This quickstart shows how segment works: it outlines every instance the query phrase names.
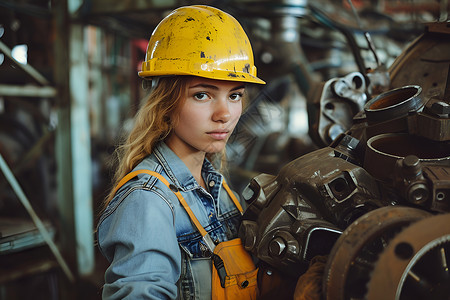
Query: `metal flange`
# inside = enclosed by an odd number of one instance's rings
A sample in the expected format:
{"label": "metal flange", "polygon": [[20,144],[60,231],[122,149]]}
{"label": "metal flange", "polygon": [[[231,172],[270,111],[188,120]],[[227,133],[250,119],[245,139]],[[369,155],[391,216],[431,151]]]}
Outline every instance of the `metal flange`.
{"label": "metal flange", "polygon": [[381,299],[389,300],[429,299],[441,300],[448,299],[450,292],[450,275],[449,271],[450,257],[450,213],[427,218],[410,225],[395,237],[389,244],[380,256],[375,267],[368,286],[368,293],[366,299],[370,300]]}
{"label": "metal flange", "polygon": [[416,208],[395,206],[387,206],[369,212],[359,218],[350,225],[343,233],[334,246],[330,254],[325,268],[323,282],[323,291],[324,299],[342,300],[345,299],[362,299],[367,292],[366,287],[370,275],[379,255],[389,243],[392,238],[406,226],[421,219],[431,216],[428,212]]}

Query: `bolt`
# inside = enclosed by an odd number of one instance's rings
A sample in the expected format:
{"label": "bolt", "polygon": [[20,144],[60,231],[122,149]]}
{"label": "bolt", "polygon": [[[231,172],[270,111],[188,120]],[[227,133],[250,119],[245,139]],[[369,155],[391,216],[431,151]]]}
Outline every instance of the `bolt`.
{"label": "bolt", "polygon": [[403,169],[403,173],[406,179],[410,180],[414,179],[418,177],[422,174],[422,170],[420,162],[420,160],[417,156],[413,155],[409,155],[404,158],[403,157],[402,165]]}
{"label": "bolt", "polygon": [[408,200],[413,203],[419,205],[424,204],[428,199],[428,189],[426,185],[421,183],[416,183],[409,188],[408,193]]}
{"label": "bolt", "polygon": [[434,113],[440,116],[444,116],[450,114],[450,104],[443,101],[439,101],[435,102],[431,105],[430,110]]}
{"label": "bolt", "polygon": [[277,257],[282,255],[286,247],[285,241],[281,238],[280,237],[276,237],[270,242],[269,246],[269,250],[270,254]]}
{"label": "bolt", "polygon": [[418,157],[413,155],[409,155],[405,157],[403,161],[403,165],[408,168],[412,168],[417,167],[420,161]]}

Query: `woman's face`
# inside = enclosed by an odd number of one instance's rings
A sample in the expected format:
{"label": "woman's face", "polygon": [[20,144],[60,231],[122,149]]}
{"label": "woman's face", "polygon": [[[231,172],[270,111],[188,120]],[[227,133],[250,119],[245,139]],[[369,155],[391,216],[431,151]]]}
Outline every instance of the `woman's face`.
{"label": "woman's face", "polygon": [[198,77],[194,77],[187,85],[187,92],[180,110],[173,130],[166,141],[167,145],[179,155],[184,155],[198,152],[211,153],[216,153],[223,150],[229,137],[236,125],[242,112],[242,98],[245,88],[244,84],[240,82],[225,81],[209,79]]}

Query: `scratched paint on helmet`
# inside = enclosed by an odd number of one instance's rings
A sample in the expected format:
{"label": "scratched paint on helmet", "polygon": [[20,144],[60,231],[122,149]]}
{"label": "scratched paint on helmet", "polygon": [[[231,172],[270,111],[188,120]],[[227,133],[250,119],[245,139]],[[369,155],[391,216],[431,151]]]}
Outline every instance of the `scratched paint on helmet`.
{"label": "scratched paint on helmet", "polygon": [[161,21],[154,31],[149,41],[146,58],[139,75],[145,77],[171,75],[193,75],[215,79],[263,83],[257,76],[251,44],[245,32],[237,20],[228,14],[212,7],[200,5],[183,7],[174,11]]}

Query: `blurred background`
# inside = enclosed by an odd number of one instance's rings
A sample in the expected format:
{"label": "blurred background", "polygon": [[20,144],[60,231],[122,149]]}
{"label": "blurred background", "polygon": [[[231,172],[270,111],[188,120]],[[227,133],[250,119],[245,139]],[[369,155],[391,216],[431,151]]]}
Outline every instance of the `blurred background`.
{"label": "blurred background", "polygon": [[446,77],[430,72],[438,80],[425,81],[424,76],[394,79],[390,68],[399,56],[434,22],[448,22],[449,4],[447,0],[314,1],[302,0],[229,0],[220,1],[134,0],[0,0],[0,299],[99,299],[106,263],[95,246],[95,227],[103,200],[111,186],[112,166],[111,159],[116,145],[131,127],[133,117],[148,91],[137,74],[145,55],[148,39],[158,22],[173,9],[184,5],[205,4],[217,7],[235,16],[247,32],[253,47],[259,77],[268,82],[265,87],[249,87],[249,105],[229,144],[228,153],[230,178],[235,190],[241,193],[251,178],[260,173],[276,174],[284,164],[304,154],[325,146],[346,129],[338,126],[328,128],[325,134],[318,129],[318,117],[313,104],[318,86],[331,79],[357,71],[373,79],[369,97],[380,91],[407,83],[426,85],[428,94],[445,85]]}

